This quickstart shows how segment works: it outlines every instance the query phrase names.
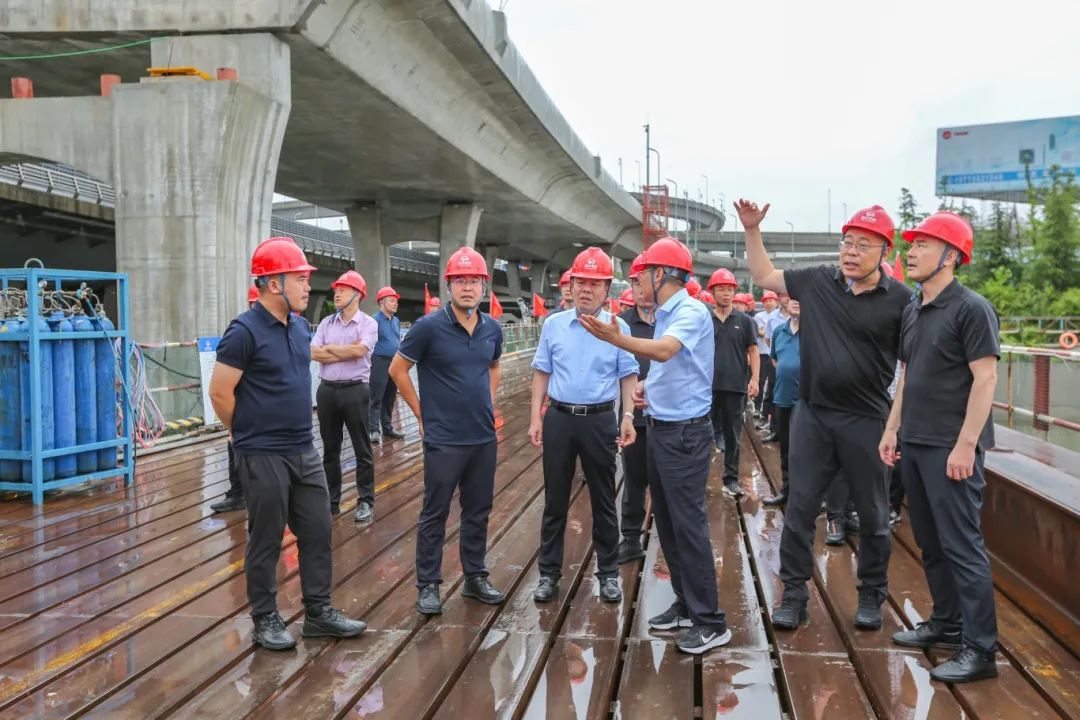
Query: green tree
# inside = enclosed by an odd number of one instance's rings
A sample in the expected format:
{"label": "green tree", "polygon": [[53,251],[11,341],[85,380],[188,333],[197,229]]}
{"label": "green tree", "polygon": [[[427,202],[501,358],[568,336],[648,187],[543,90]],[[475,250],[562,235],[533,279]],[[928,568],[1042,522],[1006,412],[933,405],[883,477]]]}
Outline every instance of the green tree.
{"label": "green tree", "polygon": [[999,202],[995,202],[987,218],[981,219],[976,216],[969,219],[975,231],[975,244],[967,283],[973,286],[978,286],[990,279],[997,269],[1004,269],[1012,282],[1020,279],[1020,270],[1019,238],[1014,230],[1013,216]]}
{"label": "green tree", "polygon": [[1035,217],[1032,228],[1034,262],[1030,264],[1030,279],[1055,291],[1062,292],[1077,285],[1077,277],[1080,270],[1080,214],[1077,207],[1080,202],[1080,190],[1075,183],[1073,175],[1054,165],[1049,171],[1050,185],[1036,191],[1036,196],[1042,205],[1041,217]]}

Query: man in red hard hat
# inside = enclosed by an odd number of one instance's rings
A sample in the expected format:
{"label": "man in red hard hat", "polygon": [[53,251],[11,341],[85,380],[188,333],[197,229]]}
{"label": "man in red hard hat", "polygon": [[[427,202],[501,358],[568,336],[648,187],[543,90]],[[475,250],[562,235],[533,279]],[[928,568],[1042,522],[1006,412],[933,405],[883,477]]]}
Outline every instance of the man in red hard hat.
{"label": "man in red hard hat", "polygon": [[742,199],[735,205],[745,229],[748,260],[754,283],[770,291],[788,293],[805,311],[800,320],[800,395],[792,420],[789,455],[790,486],[780,550],[780,577],[784,584],[783,602],[771,612],[773,627],[792,630],[807,619],[808,583],[813,569],[813,539],[820,505],[834,479],[847,483],[859,517],[858,606],[853,625],[860,630],[877,630],[882,626],[880,606],[887,594],[889,560],[891,553],[887,472],[877,450],[890,405],[888,389],[895,373],[902,315],[912,296],[910,289],[881,272],[880,264],[892,249],[894,226],[886,211],[878,205],[860,210],[843,226],[838,265],[783,270],[775,269],[764,247],[759,226],[769,209]]}
{"label": "man in red hard hat", "polygon": [[634,292],[630,287],[621,293],[619,299],[619,304],[623,309],[630,308],[635,306]]}
{"label": "man in red hard hat", "polygon": [[938,212],[902,235],[910,245],[907,257],[908,277],[921,285],[921,292],[904,312],[900,356],[903,365],[896,396],[879,448],[881,459],[890,466],[899,458],[907,491],[910,519],[933,600],[933,611],[928,620],[892,636],[895,643],[908,647],[957,649],[952,658],[934,668],[930,678],[947,683],[967,682],[996,676],[997,630],[993,580],[980,524],[986,450],[994,445],[991,412],[1000,353],[998,319],[989,301],[963,286],[954,276],[955,269],[971,260],[974,233],[965,219],[951,212]]}
{"label": "man in red hard hat", "polygon": [[354,521],[364,523],[372,521],[375,498],[373,455],[368,431],[370,394],[371,350],[378,340],[378,327],[376,321],[358,308],[367,295],[366,282],[358,272],[349,269],[331,285],[336,312],[321,321],[311,341],[313,359],[320,363],[320,382],[316,396],[320,432],[323,443],[323,464],[330,496],[331,514],[336,516],[340,511],[342,474],[340,459],[344,428],[348,430],[353,446],[357,463],[355,476],[358,498]]}
{"label": "man in red hard hat", "polygon": [[377,441],[380,428],[382,437],[396,440],[405,436],[394,430],[392,423],[392,415],[397,392],[396,386],[389,378],[388,372],[390,364],[400,345],[401,331],[400,320],[396,317],[400,296],[392,287],[387,286],[377,290],[376,299],[379,309],[374,316],[378,326],[378,340],[372,352],[371,391],[371,401],[368,425],[372,442]]}
{"label": "man in red hard hat", "polygon": [[[634,444],[632,389],[637,381],[638,365],[630,353],[593,338],[583,327],[581,317],[597,317],[603,322],[622,322],[602,308],[614,277],[611,259],[600,248],[590,247],[580,252],[571,265],[571,288],[575,310],[552,314],[544,323],[532,364],[533,369],[529,435],[531,443],[542,449],[545,499],[538,564],[540,577],[533,595],[536,602],[548,602],[557,597],[563,564],[563,543],[576,464],[579,457],[590,497],[599,597],[604,602],[619,602],[622,598],[617,566],[619,530],[615,501],[616,448]],[[623,408],[622,421],[616,420],[616,407]],[[542,413],[546,399],[548,410]],[[623,332],[630,332],[624,322]]]}
{"label": "man in red hard hat", "polygon": [[574,308],[571,288],[571,270],[567,270],[561,275],[559,283],[560,299],[559,310],[565,310]]}
{"label": "man in red hard hat", "polygon": [[[491,584],[485,564],[488,519],[492,506],[497,447],[493,404],[500,377],[499,366],[503,338],[500,323],[478,309],[490,279],[484,257],[470,247],[462,247],[449,256],[444,275],[449,286],[450,304],[416,321],[404,337],[388,373],[418,420],[424,448],[424,498],[417,529],[416,576],[418,591],[417,611],[428,616],[443,612],[439,591],[445,527],[455,490],[460,490],[460,555],[465,580],[462,595],[489,604],[499,604],[504,595]],[[416,366],[420,395],[408,374]]]}
{"label": "man in red hard hat", "polygon": [[620,324],[582,315],[581,323],[598,338],[652,360],[648,378],[635,387],[635,404],[644,407],[648,430],[647,441],[648,481],[659,540],[670,570],[676,601],[664,612],[648,619],[650,627],[658,630],[685,629],[675,642],[680,651],[699,655],[729,642],[732,635],[718,601],[715,566],[705,506],[705,493],[713,447],[710,414],[714,348],[712,323],[708,308],[688,295],[685,288],[693,269],[693,258],[688,248],[673,237],[657,239],[644,253],[642,279],[647,297],[656,304],[654,339],[637,338],[623,332]]}
{"label": "man in red hard hat", "polygon": [[714,272],[708,282],[708,290],[712,293],[717,306],[712,311],[714,346],[714,364],[712,376],[712,425],[714,442],[717,452],[724,452],[723,492],[732,497],[739,497],[744,493],[739,483],[740,440],[747,398],[754,398],[759,390],[760,362],[754,321],[748,316],[732,307],[737,282],[731,270],[722,267]]}
{"label": "man in red hard hat", "polygon": [[310,273],[314,270],[292,238],[275,237],[261,243],[252,254],[251,273],[259,289],[259,301],[230,324],[219,344],[209,392],[214,409],[231,435],[248,510],[248,541],[245,553],[247,592],[254,624],[253,641],[271,650],[284,650],[296,646],[276,608],[277,564],[286,523],[297,539],[301,586],[306,617],[302,632],[306,636],[353,637],[363,632],[366,623],[349,618],[331,605],[332,567],[330,498],[321,460],[313,445],[311,400],[310,337],[306,321],[291,314],[307,309]]}
{"label": "man in red hard hat", "polygon": [[772,411],[772,394],[775,383],[775,372],[771,357],[771,339],[779,303],[778,294],[769,289],[762,293],[761,299],[764,310],[754,314],[753,319],[756,325],[757,344],[761,360],[761,390],[756,401],[755,415],[768,425],[769,431],[762,440],[766,442],[775,442],[778,438]]}

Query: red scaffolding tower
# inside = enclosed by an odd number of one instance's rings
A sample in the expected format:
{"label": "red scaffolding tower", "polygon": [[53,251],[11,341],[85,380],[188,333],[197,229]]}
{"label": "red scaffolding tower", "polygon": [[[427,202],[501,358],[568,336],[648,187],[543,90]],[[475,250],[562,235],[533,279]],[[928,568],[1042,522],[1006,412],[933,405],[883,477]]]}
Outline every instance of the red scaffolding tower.
{"label": "red scaffolding tower", "polygon": [[658,185],[643,187],[642,200],[643,246],[646,250],[656,240],[668,235],[669,213],[669,190],[667,185]]}

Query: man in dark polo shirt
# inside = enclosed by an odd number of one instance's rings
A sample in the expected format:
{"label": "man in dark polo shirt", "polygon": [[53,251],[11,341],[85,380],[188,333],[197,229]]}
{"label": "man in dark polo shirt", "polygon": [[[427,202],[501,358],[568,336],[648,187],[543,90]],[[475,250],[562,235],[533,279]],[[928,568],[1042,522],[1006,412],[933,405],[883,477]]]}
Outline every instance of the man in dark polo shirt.
{"label": "man in dark polo shirt", "polygon": [[[478,310],[490,278],[483,255],[465,246],[449,256],[445,273],[451,297],[448,305],[418,320],[405,336],[390,367],[389,375],[417,419],[424,446],[424,498],[417,529],[416,568],[418,591],[417,610],[427,616],[443,612],[439,592],[445,525],[455,490],[460,489],[461,512],[459,542],[462,567],[466,580],[461,594],[492,605],[503,601],[503,594],[491,585],[485,563],[488,518],[492,507],[497,448],[494,415],[494,399],[500,376],[499,364],[502,348],[501,324]],[[408,374],[414,364],[418,370],[419,396]]]}
{"label": "man in dark polo shirt", "polygon": [[306,617],[302,632],[304,636],[353,637],[363,632],[366,623],[351,619],[331,606],[332,568],[330,500],[321,460],[313,445],[309,331],[306,321],[292,313],[304,311],[308,303],[310,272],[314,270],[291,238],[277,237],[259,244],[252,257],[251,272],[259,289],[259,301],[230,324],[219,344],[209,393],[214,409],[230,433],[248,510],[248,542],[245,554],[247,592],[254,624],[253,641],[271,650],[284,650],[296,646],[276,608],[277,564],[286,523],[297,539],[300,578]]}
{"label": "man in dark polo shirt", "polygon": [[838,265],[783,271],[774,268],[765,250],[759,226],[768,209],[742,199],[735,205],[744,224],[749,264],[755,284],[776,292],[786,292],[807,311],[802,317],[800,396],[792,420],[789,457],[790,487],[780,551],[780,576],[785,586],[782,604],[772,612],[773,627],[792,630],[807,619],[808,581],[812,573],[815,520],[829,485],[839,473],[848,485],[860,519],[860,542],[858,558],[859,598],[854,627],[870,631],[882,627],[880,607],[887,594],[888,564],[891,551],[887,474],[877,449],[891,403],[887,390],[895,373],[902,313],[913,297],[910,290],[881,271],[880,264],[892,248],[894,225],[879,205],[859,211],[843,228]]}
{"label": "man in dark polo shirt", "polygon": [[747,396],[753,398],[757,396],[760,371],[760,359],[756,324],[748,315],[733,308],[733,301],[737,283],[732,272],[724,267],[712,273],[707,287],[717,304],[712,310],[713,331],[715,346],[712,388],[712,425],[717,452],[723,448],[725,459],[723,491],[734,498],[743,495],[738,479],[741,433]]}
{"label": "man in dark polo shirt", "polygon": [[985,451],[994,445],[991,411],[1000,353],[998,320],[991,304],[954,278],[955,269],[970,260],[973,244],[972,229],[962,217],[948,212],[938,212],[902,235],[911,245],[907,258],[908,277],[921,284],[921,295],[904,311],[900,356],[903,366],[894,403],[879,449],[882,460],[889,465],[896,463],[897,429],[912,530],[922,552],[922,561],[934,605],[929,620],[892,636],[897,645],[922,648],[937,647],[957,649],[952,658],[931,670],[931,678],[944,682],[967,682],[997,676],[995,657],[997,634],[993,581],[980,525]]}
{"label": "man in dark polo shirt", "polygon": [[[645,497],[647,485],[647,427],[642,409],[635,407],[633,411],[633,422],[637,437],[634,443],[622,449],[624,479],[620,526],[622,538],[619,545],[618,564],[635,561],[645,556],[641,538],[645,516]],[[632,305],[619,315],[629,327],[631,336],[636,338],[653,339],[655,303],[646,291],[641,279],[643,252],[632,262],[629,276]],[[641,383],[646,380],[651,362],[649,357],[635,354],[639,367],[638,378]]]}

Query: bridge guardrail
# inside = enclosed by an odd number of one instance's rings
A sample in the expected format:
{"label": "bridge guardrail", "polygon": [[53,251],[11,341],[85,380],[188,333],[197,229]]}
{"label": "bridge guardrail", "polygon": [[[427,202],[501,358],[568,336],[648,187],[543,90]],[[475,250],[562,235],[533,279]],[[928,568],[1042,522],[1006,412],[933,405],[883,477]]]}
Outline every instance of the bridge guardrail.
{"label": "bridge guardrail", "polygon": [[1080,352],[1056,349],[1003,345],[993,406],[999,413],[996,419],[1006,426],[1074,450],[1080,450],[1080,381]]}

